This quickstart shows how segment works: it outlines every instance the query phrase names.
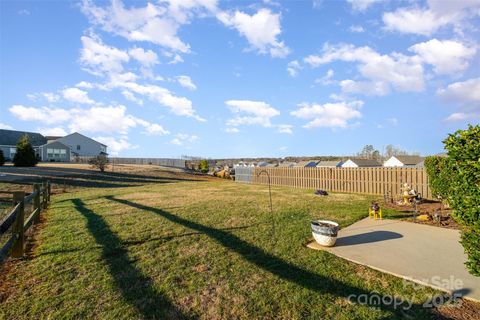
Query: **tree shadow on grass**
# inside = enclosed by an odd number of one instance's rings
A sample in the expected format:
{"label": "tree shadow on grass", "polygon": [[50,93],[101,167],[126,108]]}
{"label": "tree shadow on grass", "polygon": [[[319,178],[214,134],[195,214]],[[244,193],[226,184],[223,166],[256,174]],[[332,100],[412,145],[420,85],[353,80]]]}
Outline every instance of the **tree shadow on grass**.
{"label": "tree shadow on grass", "polygon": [[87,220],[87,226],[89,230],[102,250],[102,257],[107,264],[116,286],[120,291],[125,301],[132,306],[146,319],[165,319],[163,318],[193,319],[193,316],[185,314],[180,310],[166,297],[153,286],[152,280],[135,267],[129,259],[128,252],[122,245],[122,241],[115,233],[111,231],[108,225],[102,217],[86,207],[83,201],[79,199],[73,199],[72,201],[77,211],[81,213]]}
{"label": "tree shadow on grass", "polygon": [[348,299],[354,303],[356,298],[350,299],[352,297],[367,297],[368,303],[363,303],[368,306],[393,313],[384,319],[411,317],[412,313],[415,319],[426,318],[430,318],[431,313],[420,305],[412,303],[411,308],[407,310],[402,309],[410,304],[405,303],[394,307],[394,302],[388,303],[390,296],[386,297],[379,304],[377,299],[368,299],[372,296],[378,296],[378,292],[373,292],[341,282],[337,280],[317,274],[288,262],[261,249],[224,230],[214,228],[191,221],[170,213],[161,209],[143,205],[126,200],[121,199],[117,199],[112,196],[106,196],[106,198],[138,209],[148,211],[159,215],[174,223],[178,224],[196,231],[204,233],[225,247],[240,255],[246,260],[260,268],[269,272],[285,280],[319,293],[331,294]]}

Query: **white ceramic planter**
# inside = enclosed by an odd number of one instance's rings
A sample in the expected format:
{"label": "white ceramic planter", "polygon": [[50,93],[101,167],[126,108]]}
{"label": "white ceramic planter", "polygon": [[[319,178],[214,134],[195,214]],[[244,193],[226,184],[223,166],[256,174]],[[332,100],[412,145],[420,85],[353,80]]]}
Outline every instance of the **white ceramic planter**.
{"label": "white ceramic planter", "polygon": [[329,247],[334,246],[337,238],[337,234],[339,229],[338,223],[332,221],[326,220],[316,220],[311,222],[312,234],[316,242],[321,245]]}

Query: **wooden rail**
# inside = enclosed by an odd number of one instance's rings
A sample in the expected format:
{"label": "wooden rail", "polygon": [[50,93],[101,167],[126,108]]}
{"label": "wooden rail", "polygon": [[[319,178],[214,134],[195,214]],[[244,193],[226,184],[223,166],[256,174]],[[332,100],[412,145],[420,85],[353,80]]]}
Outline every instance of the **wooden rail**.
{"label": "wooden rail", "polygon": [[[11,210],[0,222],[0,235],[5,234],[11,228],[12,232],[5,242],[0,244],[0,264],[9,256],[16,257],[23,257],[25,252],[25,234],[34,224],[39,222],[40,213],[46,209],[50,200],[51,190],[51,183],[48,181],[40,184],[33,184],[33,192],[27,195],[22,191],[9,193],[13,194],[13,200],[14,206]],[[26,209],[31,204],[32,210],[26,210]]]}
{"label": "wooden rail", "polygon": [[372,168],[330,168],[322,167],[306,168],[302,167],[298,168],[263,168],[257,167],[253,170],[250,183],[259,184],[267,184],[267,175],[257,175],[260,171],[265,170],[269,173],[271,180],[271,184],[277,186],[289,186],[297,188],[316,189],[321,189],[329,191],[352,193],[360,193],[376,195],[386,195],[394,197],[400,194],[402,185],[407,183],[425,198],[432,199],[432,193],[429,186],[427,172],[422,168],[388,168],[384,167]]}

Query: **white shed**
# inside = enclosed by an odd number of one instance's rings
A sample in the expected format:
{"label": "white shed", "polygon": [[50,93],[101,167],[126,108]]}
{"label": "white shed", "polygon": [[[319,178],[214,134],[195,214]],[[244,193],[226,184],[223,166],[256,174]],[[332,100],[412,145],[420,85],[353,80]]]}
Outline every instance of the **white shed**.
{"label": "white shed", "polygon": [[422,163],[424,160],[424,158],[420,156],[410,155],[405,155],[399,156],[401,155],[397,156],[393,156],[384,162],[383,166],[386,167],[415,167]]}

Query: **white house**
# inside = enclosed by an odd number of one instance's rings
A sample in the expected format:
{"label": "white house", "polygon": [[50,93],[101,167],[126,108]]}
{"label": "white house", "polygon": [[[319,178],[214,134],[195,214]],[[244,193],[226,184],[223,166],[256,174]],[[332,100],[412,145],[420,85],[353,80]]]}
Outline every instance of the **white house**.
{"label": "white house", "polygon": [[67,146],[69,146],[72,154],[72,156],[79,156],[92,157],[103,154],[107,155],[107,146],[101,143],[83,135],[77,132],[73,133],[55,140],[62,143]]}
{"label": "white house", "polygon": [[424,159],[424,157],[413,155],[400,155],[396,156],[393,156],[384,162],[383,166],[386,167],[415,167],[422,166]]}
{"label": "white house", "polygon": [[350,168],[369,167],[379,167],[383,166],[380,163],[373,159],[348,159],[348,160],[344,162],[341,166],[343,168]]}

